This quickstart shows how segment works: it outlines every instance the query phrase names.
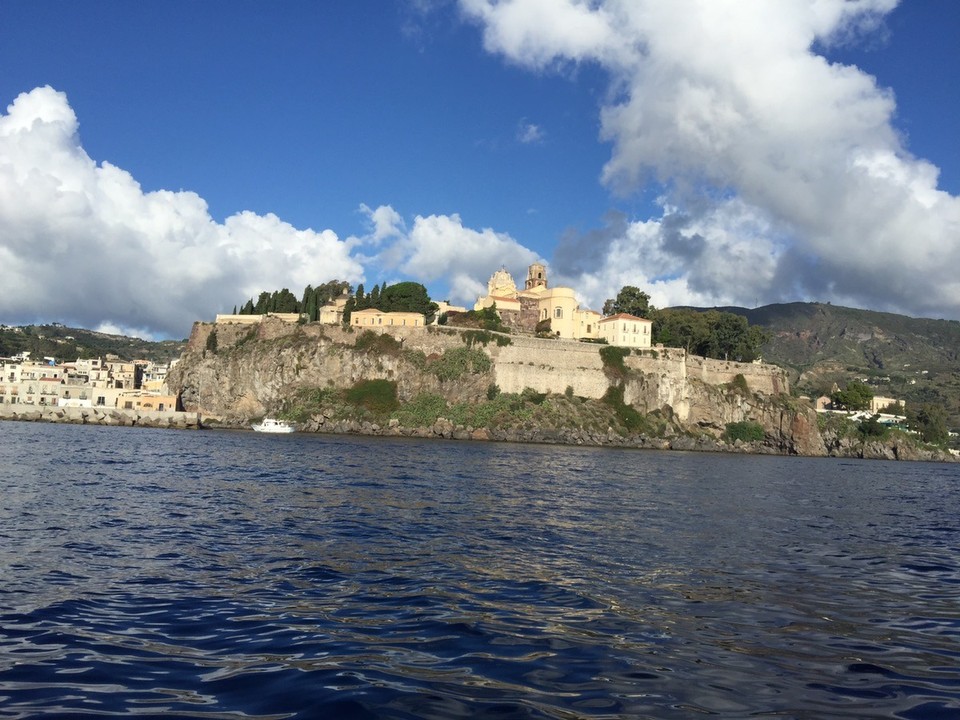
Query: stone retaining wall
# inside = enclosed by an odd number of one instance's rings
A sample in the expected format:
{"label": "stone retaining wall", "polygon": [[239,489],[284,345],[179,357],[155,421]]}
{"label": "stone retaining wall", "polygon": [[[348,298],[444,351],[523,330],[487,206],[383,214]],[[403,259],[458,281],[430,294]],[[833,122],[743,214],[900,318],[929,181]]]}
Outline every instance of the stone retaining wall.
{"label": "stone retaining wall", "polygon": [[177,429],[197,429],[201,427],[200,416],[196,413],[168,411],[149,411],[102,408],[53,407],[18,404],[0,406],[0,420],[12,420],[72,424],[86,424],[110,426],[132,426]]}

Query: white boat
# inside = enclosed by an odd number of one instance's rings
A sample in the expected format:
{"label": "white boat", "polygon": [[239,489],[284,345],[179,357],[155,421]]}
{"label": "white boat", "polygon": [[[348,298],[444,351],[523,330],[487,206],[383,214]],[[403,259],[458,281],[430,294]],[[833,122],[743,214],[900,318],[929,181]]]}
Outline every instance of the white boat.
{"label": "white boat", "polygon": [[274,433],[291,433],[295,431],[295,427],[284,421],[271,418],[264,418],[261,423],[251,425],[252,429],[257,432]]}

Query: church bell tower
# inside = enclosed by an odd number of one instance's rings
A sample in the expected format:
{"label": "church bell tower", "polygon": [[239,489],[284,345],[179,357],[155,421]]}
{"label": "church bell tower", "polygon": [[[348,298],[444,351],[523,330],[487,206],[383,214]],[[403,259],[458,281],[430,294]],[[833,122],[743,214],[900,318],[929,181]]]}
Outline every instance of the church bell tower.
{"label": "church bell tower", "polygon": [[537,287],[547,288],[547,280],[546,269],[544,265],[540,263],[533,263],[528,268],[528,274],[525,283],[525,290],[530,290]]}

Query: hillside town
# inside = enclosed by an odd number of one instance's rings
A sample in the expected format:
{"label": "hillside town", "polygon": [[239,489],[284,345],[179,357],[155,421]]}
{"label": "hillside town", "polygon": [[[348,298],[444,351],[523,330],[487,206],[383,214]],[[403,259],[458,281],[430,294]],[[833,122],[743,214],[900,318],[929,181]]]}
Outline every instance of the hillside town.
{"label": "hillside town", "polygon": [[[182,409],[178,396],[167,389],[166,374],[178,361],[166,364],[145,360],[126,361],[112,355],[60,363],[53,357],[32,360],[28,351],[9,357],[0,357],[0,406],[18,406],[113,409],[140,412],[175,412]],[[494,272],[488,281],[486,294],[477,298],[473,312],[495,312],[503,327],[515,334],[572,341],[593,342],[639,350],[653,349],[653,321],[622,312],[607,316],[581,307],[574,288],[549,286],[545,265],[535,262],[529,266],[522,290],[503,266]],[[346,291],[319,307],[316,316],[319,323],[365,330],[411,329],[427,327],[428,317],[423,313],[404,311],[385,311],[371,307],[350,310],[355,296]],[[232,324],[255,325],[269,318],[292,324],[305,322],[305,314],[294,312],[273,312],[242,314],[217,314],[214,325]],[[902,425],[903,403],[894,398],[877,396],[859,414],[877,417],[884,425]],[[440,301],[430,323],[437,325],[468,313],[467,308]],[[819,414],[849,414],[846,408],[833,402],[829,395],[810,400]],[[890,413],[894,406],[901,412]]]}
{"label": "hillside town", "polygon": [[166,387],[166,376],[170,366],[146,360],[124,361],[114,356],[83,359],[60,363],[53,357],[45,357],[39,360],[31,359],[29,352],[23,352],[11,357],[0,357],[0,404],[71,408],[113,408],[137,411],[177,411],[177,397],[169,394]]}
{"label": "hillside town", "polygon": [[[504,267],[495,271],[487,283],[487,294],[478,298],[472,310],[494,309],[505,327],[516,333],[548,335],[561,339],[601,341],[611,345],[643,349],[652,347],[652,320],[621,312],[607,317],[596,311],[581,308],[573,287],[549,287],[546,268],[542,263],[533,263],[528,268],[523,289],[519,289],[511,274]],[[349,326],[370,329],[386,326],[424,327],[427,321],[425,314],[412,312],[386,312],[372,307],[349,313]],[[319,322],[334,325],[343,324],[350,295],[345,293],[319,308]],[[217,314],[215,323],[259,323],[264,315]],[[467,308],[440,302],[432,324],[440,323],[440,318],[467,312]],[[302,316],[297,313],[267,313],[286,322],[299,322]]]}

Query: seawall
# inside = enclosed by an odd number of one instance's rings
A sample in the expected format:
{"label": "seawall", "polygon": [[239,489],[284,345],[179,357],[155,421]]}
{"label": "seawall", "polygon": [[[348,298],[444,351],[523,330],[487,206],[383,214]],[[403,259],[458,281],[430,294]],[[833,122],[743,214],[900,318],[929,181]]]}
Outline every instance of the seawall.
{"label": "seawall", "polygon": [[200,417],[198,413],[167,411],[144,411],[109,408],[90,408],[14,405],[1,405],[0,410],[0,420],[26,421],[71,424],[87,424],[109,426],[130,426],[177,429],[197,429],[201,427]]}

